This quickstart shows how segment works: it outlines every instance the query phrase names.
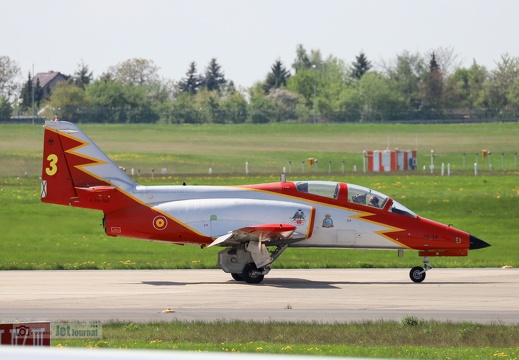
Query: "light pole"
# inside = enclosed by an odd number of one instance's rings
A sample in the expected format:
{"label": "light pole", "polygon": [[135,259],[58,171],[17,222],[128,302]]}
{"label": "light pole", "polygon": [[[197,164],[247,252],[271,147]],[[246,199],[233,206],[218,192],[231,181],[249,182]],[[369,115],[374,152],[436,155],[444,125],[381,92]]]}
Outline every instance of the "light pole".
{"label": "light pole", "polygon": [[34,125],[35,119],[35,110],[34,106],[35,98],[35,86],[37,82],[35,84],[34,78],[35,80],[34,68],[34,64],[32,64],[32,68],[33,74],[32,73],[33,78],[31,80],[32,84],[32,96],[31,94],[32,102],[32,125]]}
{"label": "light pole", "polygon": [[315,63],[312,67],[314,71],[314,104],[314,124],[316,124],[316,66]]}

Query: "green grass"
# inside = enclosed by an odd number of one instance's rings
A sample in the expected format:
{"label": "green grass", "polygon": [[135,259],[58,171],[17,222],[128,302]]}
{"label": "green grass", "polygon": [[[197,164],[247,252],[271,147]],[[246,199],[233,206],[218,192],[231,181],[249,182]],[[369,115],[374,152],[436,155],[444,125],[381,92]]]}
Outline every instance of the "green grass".
{"label": "green grass", "polygon": [[[418,150],[418,167],[429,166],[431,149],[435,150],[438,173],[442,163],[450,163],[452,172],[472,171],[476,156],[482,170],[488,169],[488,158],[482,159],[480,155],[483,148],[492,152],[491,160],[494,170],[501,170],[501,153],[505,153],[504,169],[514,170],[514,154],[519,152],[519,123],[485,123],[479,124],[417,125],[391,124],[281,124],[259,125],[183,125],[179,126],[149,125],[81,125],[82,129],[122,167],[140,169],[142,174],[151,174],[152,168],[157,174],[165,167],[169,174],[207,174],[210,166],[215,174],[244,174],[246,161],[252,174],[279,174],[284,167],[295,176],[302,175],[302,162],[310,157],[319,159],[318,169],[310,169],[305,164],[305,175],[311,172],[327,173],[329,161],[334,174],[342,174],[342,161],[346,171],[352,171],[355,165],[360,173],[363,167],[363,151],[393,148]],[[40,174],[43,130],[41,126],[23,125],[0,125],[0,176],[36,176]],[[463,153],[465,153],[465,169],[463,165]]]}
{"label": "green grass", "polygon": [[[34,178],[0,178],[0,226],[3,230],[0,243],[0,269],[140,269],[217,268],[217,248],[201,249],[195,246],[181,246],[123,238],[106,237],[101,225],[102,213],[88,210],[41,203],[39,199],[39,180]],[[490,243],[493,247],[470,252],[468,257],[431,258],[434,267],[484,267],[519,266],[519,248],[516,244],[519,225],[516,220],[519,185],[515,174],[481,176],[413,176],[409,175],[389,176],[355,176],[339,179],[369,186],[388,194],[423,216],[454,225]],[[305,249],[289,249],[273,265],[277,268],[315,268],[410,267],[421,264],[421,260],[415,252],[408,252],[404,258],[398,258],[395,251],[376,251]],[[196,177],[140,179],[145,184],[180,183],[183,178],[192,184],[228,184],[269,181],[277,181],[273,176],[260,177]],[[327,176],[313,177],[321,179],[336,178]]]}
{"label": "green grass", "polygon": [[[469,267],[519,266],[519,247],[515,245],[519,228],[516,218],[519,190],[515,154],[519,147],[519,123],[487,123],[482,124],[423,125],[380,124],[256,125],[223,126],[83,125],[85,132],[121,166],[141,170],[142,177],[135,177],[137,182],[148,184],[182,184],[227,185],[278,181],[281,170],[286,167],[289,179],[328,179],[365,185],[386,193],[421,215],[445,223],[450,223],[492,244],[491,248],[473,252],[466,258],[432,258],[434,266]],[[101,226],[102,213],[43,204],[39,200],[39,174],[41,170],[42,126],[20,125],[0,125],[0,224],[2,231],[0,246],[0,269],[98,269],[141,268],[216,268],[216,250],[106,237]],[[399,260],[394,252],[302,249],[289,249],[274,265],[279,268],[372,267],[409,267],[422,263],[414,252]],[[419,171],[393,174],[362,174],[363,150],[386,148],[418,149]],[[430,164],[430,149],[435,149],[437,169],[433,175],[420,169]],[[301,163],[309,157],[319,158],[319,168],[309,169],[305,162],[304,174]],[[438,168],[442,162],[451,164],[452,176],[439,176]],[[482,148],[492,151],[493,172],[489,170],[489,159],[480,157]],[[479,176],[473,176],[472,164],[477,159],[480,165]],[[245,161],[249,162],[250,175],[245,175]],[[501,153],[505,153],[503,170],[501,166]],[[160,175],[162,167],[167,169],[167,176]],[[213,176],[206,175],[210,166],[213,170]],[[328,175],[328,162],[333,166]],[[356,164],[358,172],[351,171]],[[152,168],[156,175],[151,178]]]}
{"label": "green grass", "polygon": [[[182,184],[227,185],[279,181],[278,174],[293,161],[289,178],[326,179],[361,184],[387,193],[419,214],[463,229],[492,244],[490,248],[471,252],[467,258],[431,258],[434,267],[484,267],[519,266],[518,225],[517,221],[519,186],[514,154],[519,150],[519,123],[490,123],[484,124],[428,125],[370,124],[316,125],[164,126],[116,126],[86,125],[81,128],[122,167],[140,169],[143,177],[135,179],[141,184]],[[519,331],[517,326],[438,323],[407,317],[400,322],[383,322],[352,324],[219,323],[105,324],[103,328],[104,339],[87,341],[53,340],[54,346],[166,349],[205,351],[329,355],[390,358],[465,359],[485,358],[519,358]],[[217,268],[216,249],[204,249],[105,236],[101,224],[102,214],[94,211],[43,204],[39,201],[39,174],[41,170],[42,130],[40,126],[0,125],[0,269],[96,269]],[[394,251],[377,251],[289,249],[273,264],[279,268],[379,267],[410,267],[421,264],[421,259],[413,252],[399,259]],[[418,149],[419,170],[411,173],[362,175],[363,150],[387,148]],[[430,164],[430,149],[435,150],[437,170],[434,175],[420,169]],[[319,168],[302,170],[301,163],[309,157],[319,158]],[[453,176],[438,176],[441,162],[451,165]],[[481,149],[491,150],[493,171],[489,171],[489,158],[481,159]],[[476,160],[480,165],[480,176],[474,177],[472,165]],[[158,176],[161,168],[167,168],[167,176]],[[250,174],[245,176],[245,162],[249,162]],[[209,166],[213,169],[213,176],[206,176]],[[328,162],[332,163],[332,173],[328,175]],[[505,153],[502,170],[500,153]],[[155,177],[151,179],[151,169],[155,169]],[[345,174],[340,166],[344,160]],[[353,174],[354,165],[359,171]]]}
{"label": "green grass", "polygon": [[153,323],[147,324],[119,323],[103,324],[103,339],[79,340],[53,339],[53,346],[68,346],[96,348],[152,349],[221,352],[232,352],[319,355],[391,358],[434,359],[485,359],[497,357],[507,359],[517,358],[519,354],[519,326],[508,326],[496,324],[484,325],[469,323],[445,323],[425,321],[412,316],[406,316],[400,322],[384,321],[342,324],[296,323],[271,322],[265,323],[235,322],[191,322]]}

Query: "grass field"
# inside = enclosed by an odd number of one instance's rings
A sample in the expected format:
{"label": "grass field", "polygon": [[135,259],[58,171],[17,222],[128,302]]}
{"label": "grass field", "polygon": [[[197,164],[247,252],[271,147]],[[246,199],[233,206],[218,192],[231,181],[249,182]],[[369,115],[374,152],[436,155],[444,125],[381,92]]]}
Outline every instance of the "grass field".
{"label": "grass field", "polygon": [[[149,168],[159,169],[164,165],[180,174],[155,175],[152,179],[143,169],[141,177],[135,176],[137,182],[147,184],[237,184],[279,181],[278,170],[287,164],[286,159],[305,159],[320,152],[322,160],[335,157],[334,164],[342,158],[354,163],[364,148],[370,149],[378,143],[397,145],[401,148],[433,148],[446,159],[460,159],[452,165],[452,176],[441,176],[438,171],[431,175],[430,170],[378,175],[355,173],[349,170],[342,174],[340,170],[328,174],[327,169],[314,169],[303,174],[295,165],[287,178],[327,179],[355,183],[371,187],[389,195],[421,215],[445,223],[450,223],[490,243],[492,247],[470,253],[467,258],[432,258],[434,267],[482,267],[519,266],[519,226],[517,222],[519,190],[518,175],[511,156],[506,156],[505,170],[483,168],[476,177],[471,170],[460,169],[462,151],[476,155],[483,148],[512,155],[519,146],[519,125],[515,123],[490,123],[484,124],[430,125],[375,125],[371,124],[313,125],[173,126],[117,126],[87,125],[85,130],[119,165],[144,166],[144,160],[151,164]],[[39,200],[39,175],[41,164],[42,126],[20,125],[1,125],[0,160],[0,225],[2,229],[0,245],[0,269],[96,269],[119,268],[217,268],[216,249],[203,249],[105,236],[101,224],[102,214],[94,211],[42,204]],[[415,252],[398,259],[394,251],[370,251],[290,249],[274,265],[281,268],[298,267],[410,267],[421,263]],[[265,162],[264,174],[237,174],[244,163],[236,165],[249,157],[252,163]],[[209,165],[214,167],[213,176],[207,175],[205,168]],[[430,157],[419,153],[419,161],[423,158],[430,164]],[[171,159],[171,163],[163,164],[164,159]],[[220,175],[217,169],[227,169]]]}
{"label": "grass field", "polygon": [[447,323],[427,322],[412,316],[406,316],[400,322],[386,321],[345,324],[305,324],[283,323],[216,322],[208,324],[203,322],[151,324],[117,323],[103,325],[103,339],[83,340],[53,340],[53,346],[68,346],[100,348],[149,349],[224,352],[234,353],[239,352],[262,354],[289,354],[342,356],[413,359],[490,359],[494,358],[515,359],[519,356],[519,326],[489,325],[480,325],[468,323],[455,324]]}
{"label": "grass field", "polygon": [[[107,237],[101,226],[102,213],[94,211],[44,204],[39,201],[39,180],[35,178],[0,178],[0,226],[2,230],[0,245],[0,269],[53,269],[212,268],[217,268],[217,248],[202,249],[192,246],[180,246],[129,239]],[[484,267],[519,266],[519,256],[517,212],[519,185],[515,174],[480,176],[354,176],[350,180],[379,190],[392,196],[423,216],[461,228],[490,243],[493,247],[471,252],[468,257],[432,258],[432,264],[437,267]],[[410,252],[402,259],[393,251],[324,250],[320,249],[289,249],[274,263],[274,267],[283,268],[372,267],[412,267],[421,263],[415,252]],[[200,183],[241,182],[244,178],[189,177],[187,182]],[[144,183],[178,182],[178,178],[146,178]],[[261,181],[276,180],[269,177],[253,177],[244,180]]]}
{"label": "grass field", "polygon": [[[210,166],[214,175],[245,174],[245,162],[249,163],[250,174],[261,175],[273,174],[277,176],[284,168],[294,176],[302,176],[303,169],[302,162],[311,157],[318,159],[318,167],[311,169],[305,164],[305,176],[311,173],[328,173],[330,161],[332,174],[342,175],[342,161],[346,172],[352,172],[355,165],[360,173],[363,167],[363,150],[403,149],[417,149],[419,169],[430,164],[431,149],[434,149],[436,169],[440,169],[441,163],[450,164],[453,173],[472,172],[474,162],[478,161],[481,170],[488,170],[489,158],[481,158],[481,149],[491,151],[490,161],[495,171],[503,169],[501,154],[504,153],[504,168],[511,171],[517,168],[515,153],[519,152],[519,123],[486,123],[479,124],[415,125],[391,124],[351,124],[285,125],[281,124],[221,126],[213,125],[190,126],[118,125],[85,125],[81,128],[121,166],[130,169],[141,170],[141,174],[150,175],[152,170],[159,175],[164,167],[170,175],[196,174],[201,175],[207,174]],[[39,176],[40,169],[43,131],[40,125],[0,125],[0,176]],[[465,168],[462,160],[465,152]]]}
{"label": "grass field", "polygon": [[[287,169],[289,179],[321,179],[357,183],[386,193],[423,216],[458,227],[490,243],[492,247],[472,252],[465,258],[431,258],[434,267],[519,267],[519,229],[518,216],[519,184],[514,153],[519,149],[519,124],[490,123],[455,125],[375,125],[371,124],[339,125],[147,126],[83,126],[86,133],[122,167],[141,169],[141,175],[134,178],[141,184],[181,184],[228,185],[278,181],[282,167]],[[213,351],[432,359],[519,358],[518,328],[513,326],[462,324],[438,324],[407,318],[400,323],[377,323],[322,325],[237,323],[231,326],[224,324],[106,324],[103,340],[82,342],[62,341],[53,345],[122,348],[183,349],[197,351]],[[92,269],[217,268],[216,248],[204,249],[105,236],[101,225],[102,213],[41,203],[39,199],[42,131],[40,126],[0,126],[0,269]],[[395,251],[377,251],[289,249],[273,265],[278,268],[377,267],[409,267],[421,265],[421,259],[413,251],[398,259]],[[362,173],[363,150],[388,148],[418,149],[419,167],[430,165],[430,150],[435,149],[435,163],[451,163],[452,176],[440,176],[439,170],[376,175]],[[309,157],[320,159],[319,168],[303,169],[301,164]],[[489,158],[481,158],[481,149],[492,150],[493,171],[489,170]],[[478,176],[474,176],[472,164],[477,160],[481,166]],[[249,162],[250,174],[245,175],[245,162]],[[167,168],[167,175],[160,175],[161,168]],[[328,162],[332,163],[332,172],[328,175]],[[207,175],[209,166],[214,170],[212,176]],[[500,153],[505,153],[502,167]],[[463,152],[467,156],[463,169]],[[209,337],[206,331],[220,338]],[[351,171],[356,164],[358,172]]]}

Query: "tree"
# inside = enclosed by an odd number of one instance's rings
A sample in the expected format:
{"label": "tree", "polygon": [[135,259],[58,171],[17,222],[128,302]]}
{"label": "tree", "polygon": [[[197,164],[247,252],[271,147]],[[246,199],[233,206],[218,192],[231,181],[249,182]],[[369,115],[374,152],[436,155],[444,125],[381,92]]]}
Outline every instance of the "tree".
{"label": "tree", "polygon": [[33,105],[33,96],[34,98],[34,105],[39,108],[44,93],[43,88],[40,86],[39,79],[36,79],[36,83],[34,84],[32,77],[29,71],[27,81],[24,85],[21,92],[20,97],[22,101],[20,106],[25,110],[31,109]]}
{"label": "tree", "polygon": [[248,104],[244,96],[240,92],[236,91],[231,94],[223,99],[222,98],[221,109],[224,111],[227,121],[234,124],[239,124],[243,123],[247,120],[248,116]]}
{"label": "tree", "polygon": [[478,107],[482,107],[482,104],[484,96],[484,87],[488,80],[489,75],[487,69],[483,66],[478,64],[474,61],[472,65],[468,70],[468,89],[469,90],[467,107],[471,108]]}
{"label": "tree", "polygon": [[128,84],[137,85],[151,84],[159,81],[158,70],[159,69],[152,60],[150,60],[139,58],[135,58],[124,61],[115,66],[108,69],[108,73],[101,76],[105,79],[110,79]]}
{"label": "tree", "polygon": [[370,72],[361,77],[359,84],[359,90],[363,108],[362,119],[369,121],[377,121],[396,120],[401,118],[401,111],[406,107],[402,97],[398,93],[395,88],[395,84],[389,79],[383,75],[377,72]]}
{"label": "tree", "polygon": [[147,88],[144,86],[136,86],[131,84],[114,81],[96,80],[84,90],[91,104],[89,116],[91,122],[114,123],[148,123],[157,121],[158,117],[148,100]]}
{"label": "tree", "polygon": [[421,105],[420,94],[420,85],[427,73],[427,66],[424,57],[418,53],[413,54],[407,51],[404,51],[397,55],[395,60],[389,62],[383,65],[386,74],[396,85],[396,89],[402,96],[409,109],[419,109]]}
{"label": "tree", "polygon": [[309,57],[311,65],[311,67],[312,69],[314,65],[315,66],[321,67],[324,62],[322,55],[320,50],[316,50],[312,49],[310,52],[310,57]]}
{"label": "tree", "polygon": [[[519,81],[519,57],[513,57],[507,53],[506,53],[501,56],[501,60],[496,63],[497,68],[490,73],[490,78],[485,87],[486,97],[486,102],[487,107],[495,109],[503,109],[509,105],[510,91],[514,85]],[[518,102],[514,100],[514,104]]]}
{"label": "tree", "polygon": [[296,75],[300,70],[306,70],[311,69],[312,65],[306,51],[303,46],[302,44],[298,44],[296,50],[296,58],[293,62],[292,67],[295,71]]}
{"label": "tree", "polygon": [[[349,74],[343,61],[331,55],[323,60],[319,51],[312,51],[312,59],[319,62],[314,66],[309,69],[304,69],[300,70],[287,81],[287,89],[301,96],[303,101],[298,104],[298,112],[303,118],[307,118],[307,114],[311,114],[313,118],[314,111],[319,117],[333,119],[334,112],[338,110],[337,100],[342,90],[346,87],[349,80]],[[314,96],[316,101],[316,108],[314,109]]]}
{"label": "tree", "polygon": [[7,96],[3,95],[0,95],[0,121],[8,121],[10,118],[12,114],[12,107]]}
{"label": "tree", "polygon": [[11,59],[7,56],[0,56],[0,96],[3,95],[9,99],[14,96],[19,88],[16,80],[20,73],[20,69],[18,65],[15,61]]}
{"label": "tree", "polygon": [[202,123],[217,124],[221,124],[226,123],[225,114],[220,105],[220,96],[216,90],[210,91],[205,89],[201,89],[194,97],[194,108],[201,111],[200,115],[200,119]]}
{"label": "tree", "polygon": [[446,99],[445,104],[447,108],[468,108],[469,106],[468,101],[470,93],[469,84],[469,80],[468,69],[464,68],[457,68],[453,75],[447,78],[445,88]]}
{"label": "tree", "polygon": [[424,109],[434,110],[436,113],[433,117],[437,116],[437,112],[442,108],[442,101],[444,81],[444,77],[439,65],[437,61],[434,53],[432,53],[431,58],[429,65],[429,71],[426,76],[423,82],[422,87],[422,97],[423,105]]}
{"label": "tree", "polygon": [[272,89],[277,89],[282,86],[286,87],[287,81],[290,77],[290,73],[284,66],[278,58],[271,68],[271,72],[268,74],[264,84],[262,85],[263,89],[267,94]]}
{"label": "tree", "polygon": [[233,95],[237,90],[235,85],[233,81],[231,80],[230,80],[227,85],[227,91],[226,91],[228,95]]}
{"label": "tree", "polygon": [[297,110],[300,99],[299,95],[285,89],[276,88],[278,89],[272,89],[266,97],[274,104],[276,112],[276,121],[280,122],[288,120],[296,120],[298,116]]}
{"label": "tree", "polygon": [[73,83],[63,82],[59,82],[53,92],[53,93],[50,99],[49,104],[52,112],[46,116],[51,117],[57,114],[64,120],[75,122],[89,121],[85,117],[85,110],[89,103],[83,89]]}
{"label": "tree", "polygon": [[216,90],[220,95],[225,89],[227,84],[227,80],[226,80],[223,72],[220,65],[217,62],[216,58],[212,58],[210,62],[205,71],[202,81],[204,87],[209,91]]}
{"label": "tree", "polygon": [[86,85],[90,84],[92,82],[93,78],[93,72],[89,70],[88,65],[85,65],[83,61],[81,64],[78,64],[78,68],[74,74],[71,79],[73,83],[74,84],[80,88],[84,90]]}
{"label": "tree", "polygon": [[266,96],[261,88],[260,83],[258,85],[249,89],[249,93],[250,101],[249,110],[250,122],[257,124],[263,124],[275,121],[276,117],[276,111],[275,104]]}
{"label": "tree", "polygon": [[371,63],[367,58],[364,53],[365,52],[361,52],[357,57],[356,55],[356,59],[352,64],[352,71],[351,75],[353,79],[359,80],[365,73],[371,69]]}
{"label": "tree", "polygon": [[426,58],[431,58],[434,53],[436,61],[444,76],[447,77],[454,73],[456,69],[460,67],[461,63],[458,58],[458,56],[455,52],[453,48],[446,48],[440,47],[429,51],[425,54]]}
{"label": "tree", "polygon": [[181,92],[171,104],[170,106],[170,110],[167,121],[168,123],[179,124],[185,123],[192,124],[199,124],[203,122],[202,114],[200,110],[196,108],[195,101],[195,96],[190,94]]}
{"label": "tree", "polygon": [[197,74],[196,63],[191,61],[188,71],[186,73],[186,77],[179,81],[177,85],[177,89],[181,92],[192,94],[192,95],[196,94],[202,82],[200,75]]}
{"label": "tree", "polygon": [[334,112],[333,117],[335,121],[342,122],[352,122],[361,120],[362,112],[362,102],[360,93],[357,86],[351,86],[344,89],[339,95],[336,101],[336,105],[334,107]]}
{"label": "tree", "polygon": [[293,92],[298,94],[303,97],[305,104],[309,109],[313,108],[314,92],[314,86],[316,86],[316,75],[315,70],[307,69],[301,69],[293,76],[291,76],[287,83],[287,89]]}
{"label": "tree", "polygon": [[339,108],[337,101],[344,88],[355,85],[349,77],[349,71],[343,61],[331,55],[314,68],[314,79],[316,87],[316,113],[320,115],[321,118],[335,121],[335,115]]}
{"label": "tree", "polygon": [[446,82],[444,99],[446,107],[453,109],[458,108],[468,109],[472,110],[483,106],[484,96],[484,87],[488,79],[488,73],[485,67],[478,64],[474,61],[470,68],[457,68],[453,74],[447,78]]}
{"label": "tree", "polygon": [[27,80],[24,84],[22,88],[20,96],[22,109],[26,110],[31,108],[33,103],[33,83],[31,74],[29,71]]}

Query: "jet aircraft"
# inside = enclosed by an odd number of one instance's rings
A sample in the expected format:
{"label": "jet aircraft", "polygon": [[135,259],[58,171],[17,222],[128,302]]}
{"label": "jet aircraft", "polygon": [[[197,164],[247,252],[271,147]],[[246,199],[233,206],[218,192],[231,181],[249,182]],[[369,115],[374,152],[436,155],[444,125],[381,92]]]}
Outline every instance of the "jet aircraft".
{"label": "jet aircraft", "polygon": [[378,191],[357,185],[330,181],[286,181],[282,175],[281,182],[236,186],[142,186],[136,183],[98,148],[90,138],[73,123],[55,120],[45,122],[41,195],[42,202],[103,211],[103,226],[107,236],[118,236],[179,244],[192,244],[204,247],[219,246],[224,248],[218,254],[218,265],[236,280],[252,284],[260,283],[271,269],[272,263],[288,248],[395,249],[401,257],[405,250],[415,250],[423,259],[424,266],[412,267],[410,277],[413,282],[422,282],[431,266],[428,257],[443,256],[468,256],[468,251],[488,247],[488,243],[461,230],[419,216],[392,198]]}

